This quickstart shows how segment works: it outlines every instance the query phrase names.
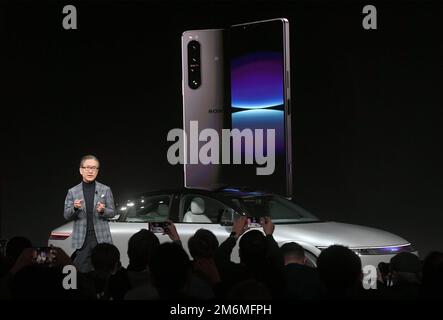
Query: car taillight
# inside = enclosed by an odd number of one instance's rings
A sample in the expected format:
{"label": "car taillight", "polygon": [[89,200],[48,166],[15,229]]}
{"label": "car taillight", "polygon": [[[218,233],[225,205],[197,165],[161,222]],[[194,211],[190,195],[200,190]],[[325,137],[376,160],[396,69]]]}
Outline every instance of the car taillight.
{"label": "car taillight", "polygon": [[64,240],[68,238],[71,234],[72,233],[62,232],[51,232],[49,240]]}

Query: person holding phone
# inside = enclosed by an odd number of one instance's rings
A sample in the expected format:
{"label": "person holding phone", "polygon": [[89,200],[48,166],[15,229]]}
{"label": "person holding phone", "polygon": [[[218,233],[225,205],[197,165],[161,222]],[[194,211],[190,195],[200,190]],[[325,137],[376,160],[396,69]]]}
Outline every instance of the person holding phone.
{"label": "person holding phone", "polygon": [[[273,236],[275,226],[272,221],[271,217],[266,216],[260,218],[262,230],[248,228],[248,217],[242,216],[234,221],[231,234],[217,249],[215,253],[215,259],[216,265],[220,273],[221,278],[225,283],[228,293],[238,285],[248,280],[255,280],[261,282],[273,299],[283,297],[285,287],[284,276],[284,261],[276,241]],[[240,264],[231,260],[231,255],[239,237],[239,252]]]}
{"label": "person holding phone", "polygon": [[96,181],[100,164],[98,158],[92,155],[86,155],[81,159],[79,171],[83,181],[69,190],[65,199],[64,212],[64,218],[69,221],[74,220],[72,240],[72,245],[75,250],[74,255],[74,264],[79,272],[85,273],[92,271],[91,254],[93,248],[99,243],[108,243],[112,244],[112,239],[108,219],[114,217],[116,213],[113,195],[110,187]]}

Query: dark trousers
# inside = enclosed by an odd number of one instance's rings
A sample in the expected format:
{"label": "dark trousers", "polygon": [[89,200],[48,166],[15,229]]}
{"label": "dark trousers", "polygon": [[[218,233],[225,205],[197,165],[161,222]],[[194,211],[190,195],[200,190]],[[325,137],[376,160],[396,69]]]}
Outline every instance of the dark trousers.
{"label": "dark trousers", "polygon": [[83,273],[87,273],[93,270],[93,267],[91,259],[91,254],[93,250],[97,244],[97,240],[94,231],[88,231],[83,245],[81,249],[77,249],[75,253],[74,264],[77,269],[77,271]]}

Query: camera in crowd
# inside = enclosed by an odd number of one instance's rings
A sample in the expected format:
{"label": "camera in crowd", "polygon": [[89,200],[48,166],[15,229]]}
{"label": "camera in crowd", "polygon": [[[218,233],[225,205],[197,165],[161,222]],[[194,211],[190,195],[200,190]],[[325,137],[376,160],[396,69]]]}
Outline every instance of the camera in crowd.
{"label": "camera in crowd", "polygon": [[150,222],[149,225],[149,230],[153,232],[154,233],[167,233],[169,225],[169,222],[165,221],[161,222]]}
{"label": "camera in crowd", "polygon": [[33,262],[38,265],[45,266],[51,266],[54,264],[55,260],[55,254],[52,248],[50,247],[35,247],[34,249],[33,258]]}
{"label": "camera in crowd", "polygon": [[248,217],[247,220],[247,224],[248,228],[261,228],[261,217]]}
{"label": "camera in crowd", "polygon": [[408,252],[402,252],[397,254],[391,259],[389,263],[381,262],[379,263],[378,268],[383,282],[388,285],[397,278],[399,274],[407,275],[408,278],[414,277],[418,279],[421,277],[422,263],[418,256],[412,253]]}

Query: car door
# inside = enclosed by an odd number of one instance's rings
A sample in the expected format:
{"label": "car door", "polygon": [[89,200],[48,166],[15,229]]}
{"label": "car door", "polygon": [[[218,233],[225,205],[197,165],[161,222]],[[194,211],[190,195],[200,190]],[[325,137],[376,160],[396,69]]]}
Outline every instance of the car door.
{"label": "car door", "polygon": [[[179,209],[179,214],[175,223],[177,231],[180,236],[184,248],[189,254],[188,243],[190,237],[194,235],[197,230],[202,228],[213,232],[220,244],[229,237],[232,227],[232,223],[236,214],[234,210],[218,200],[208,196],[198,194],[188,193],[181,195]],[[238,262],[238,246],[236,246],[233,251],[231,258],[234,261]]]}
{"label": "car door", "polygon": [[[128,241],[132,235],[142,229],[149,229],[149,222],[159,222],[167,220],[171,212],[173,194],[161,193],[159,194],[149,195],[137,198],[133,201],[128,201],[125,205],[118,208],[121,217],[118,221],[110,222],[110,227],[114,245],[119,249],[121,258],[120,257],[122,265],[126,267],[130,263],[127,254]],[[171,241],[167,235],[160,234],[156,234],[161,242]]]}

